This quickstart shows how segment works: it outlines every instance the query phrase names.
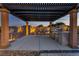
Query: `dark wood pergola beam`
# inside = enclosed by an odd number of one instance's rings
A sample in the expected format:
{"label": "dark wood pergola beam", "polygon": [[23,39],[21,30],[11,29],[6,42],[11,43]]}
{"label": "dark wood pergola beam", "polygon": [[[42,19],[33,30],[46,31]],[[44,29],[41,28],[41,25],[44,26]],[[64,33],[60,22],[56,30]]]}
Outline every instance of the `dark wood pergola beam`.
{"label": "dark wood pergola beam", "polygon": [[[33,3],[15,3],[15,4],[12,4],[12,3],[5,3],[5,4],[3,4],[5,8],[6,7],[7,9],[10,10],[10,12],[18,17],[20,14],[21,16],[29,16],[30,15],[36,16],[37,15],[37,17],[40,17],[40,18],[44,16],[40,16],[40,15],[48,14],[48,15],[46,15],[44,17],[46,16],[46,17],[49,17],[50,16],[50,17],[53,17],[53,16],[57,18],[53,18],[53,20],[56,20],[64,16],[67,15],[70,10],[72,10],[74,8],[75,5],[78,5],[76,3],[74,4],[73,3],[65,3],[64,5],[63,3],[49,3],[47,4],[47,3],[35,3],[33,4]],[[49,21],[52,21],[52,19],[50,18],[50,20]],[[37,15],[37,14],[40,14],[40,15]],[[33,14],[34,14],[34,15]],[[49,16],[48,16],[49,15]],[[50,15],[51,15],[51,16]],[[56,16],[57,15],[57,16]]]}
{"label": "dark wood pergola beam", "polygon": [[33,11],[45,12],[50,12],[48,11],[53,12],[61,12],[69,10],[67,9],[68,10],[64,9],[58,10],[53,10],[49,9],[51,10],[45,10],[47,9],[43,10],[36,9],[38,10],[34,9],[36,10],[30,9],[11,9],[10,11],[16,12],[20,12],[25,11],[23,12],[28,11],[30,11],[35,12]]}
{"label": "dark wood pergola beam", "polygon": [[50,14],[55,13],[53,14],[58,13],[60,14],[64,12],[59,12],[53,11],[55,12],[51,11],[46,11],[48,12],[44,11],[19,11],[21,12],[17,11],[12,12],[17,14],[18,13],[28,14],[33,13],[31,14],[36,13],[34,14],[38,13],[36,14],[43,13],[44,13]]}

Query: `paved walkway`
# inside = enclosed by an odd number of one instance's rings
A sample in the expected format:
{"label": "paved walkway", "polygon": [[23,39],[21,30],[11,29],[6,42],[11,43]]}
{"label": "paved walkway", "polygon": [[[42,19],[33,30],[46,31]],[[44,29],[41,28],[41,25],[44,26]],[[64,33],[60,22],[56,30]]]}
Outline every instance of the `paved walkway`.
{"label": "paved walkway", "polygon": [[16,40],[16,41],[10,44],[12,45],[8,48],[6,49],[15,50],[30,50],[34,51],[45,50],[69,50],[72,49],[67,46],[65,46],[61,45],[52,39],[47,36],[42,35],[44,36],[40,35],[42,36],[39,35],[35,36],[36,35],[29,35],[31,36],[26,36]]}
{"label": "paved walkway", "polygon": [[[25,52],[29,52],[29,51],[38,51],[39,54],[39,51],[40,51],[40,54],[41,56],[69,56],[70,55],[70,56],[76,56],[79,55],[79,49],[73,49],[68,47],[68,46],[64,46],[59,44],[60,44],[55,41],[47,36],[45,36],[43,35],[43,36],[37,35],[38,36],[30,35],[30,36],[26,36],[16,40],[16,41],[10,44],[10,47],[6,49],[4,49],[4,52],[1,54],[0,55],[6,55],[9,54],[10,55],[12,54],[12,55],[15,54],[15,52],[17,53],[18,52],[22,50],[22,51],[25,50],[23,53]],[[8,50],[8,51],[14,51],[14,52],[12,52],[11,53],[9,52],[7,53],[7,52],[5,52],[5,50]],[[78,50],[78,52],[74,53],[73,50]],[[58,52],[57,53],[53,51],[56,51],[56,50],[60,52]],[[63,50],[66,50],[66,53],[63,52]],[[23,55],[22,53],[19,54]],[[29,55],[28,53],[26,53],[26,55],[28,54]],[[1,49],[0,50],[2,52]],[[17,50],[17,52],[15,50]],[[49,52],[47,52],[48,50]],[[70,51],[72,51],[71,53]],[[53,54],[52,52],[54,52]],[[67,53],[68,50],[68,53]],[[12,53],[14,53],[12,54]],[[60,51],[59,51],[60,50]],[[61,51],[62,51],[62,52]]]}

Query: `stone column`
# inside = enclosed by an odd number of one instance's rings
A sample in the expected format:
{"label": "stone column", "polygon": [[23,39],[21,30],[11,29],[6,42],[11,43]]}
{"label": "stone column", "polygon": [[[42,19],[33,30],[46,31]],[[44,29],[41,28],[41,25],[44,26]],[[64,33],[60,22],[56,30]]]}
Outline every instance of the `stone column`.
{"label": "stone column", "polygon": [[29,25],[28,27],[28,21],[26,21],[26,35],[28,35],[29,34],[28,29]]}
{"label": "stone column", "polygon": [[49,34],[51,38],[52,36],[52,21],[50,21],[50,34]]}
{"label": "stone column", "polygon": [[9,45],[9,22],[8,24],[9,20],[9,11],[6,9],[1,8],[0,10],[1,14],[1,35],[0,44],[0,48],[7,48]]}
{"label": "stone column", "polygon": [[75,7],[74,9],[70,11],[70,47],[75,48],[77,48],[77,9]]}

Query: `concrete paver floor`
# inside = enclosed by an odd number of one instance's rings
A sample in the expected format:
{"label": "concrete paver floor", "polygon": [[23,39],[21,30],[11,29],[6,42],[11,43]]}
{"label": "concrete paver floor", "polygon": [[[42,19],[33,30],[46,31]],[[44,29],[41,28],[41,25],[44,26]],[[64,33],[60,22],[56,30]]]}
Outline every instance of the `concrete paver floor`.
{"label": "concrete paver floor", "polygon": [[41,50],[64,50],[62,49],[67,50],[72,49],[67,46],[65,46],[61,45],[52,39],[47,36],[43,35],[35,35],[37,36],[33,35],[29,35],[31,36],[25,36],[19,39],[18,39],[14,42],[9,45],[12,45],[8,48],[6,49],[17,50],[32,50],[36,51]]}
{"label": "concrete paver floor", "polygon": [[[41,35],[31,35],[29,36],[25,36],[16,40],[15,42],[10,43],[10,47],[6,49],[3,50],[20,50],[33,51],[41,51],[48,50],[46,51],[55,50],[76,50],[71,48],[70,48],[67,46],[65,46],[61,45],[54,40],[48,37],[49,36]],[[50,54],[50,56],[53,55],[57,56],[57,55],[61,56],[59,55],[79,55],[79,53],[42,53],[39,55],[44,56],[44,55],[47,56],[45,55],[49,56]],[[78,50],[79,50],[79,49],[75,49]]]}

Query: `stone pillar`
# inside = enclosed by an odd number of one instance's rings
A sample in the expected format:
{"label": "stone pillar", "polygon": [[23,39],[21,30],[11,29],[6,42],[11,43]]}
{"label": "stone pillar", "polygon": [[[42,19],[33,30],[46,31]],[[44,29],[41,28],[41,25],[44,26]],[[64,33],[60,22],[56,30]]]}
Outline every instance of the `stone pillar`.
{"label": "stone pillar", "polygon": [[70,47],[75,48],[77,48],[77,9],[76,8],[70,11]]}
{"label": "stone pillar", "polygon": [[0,10],[1,14],[1,35],[0,44],[0,48],[7,48],[9,45],[9,22],[8,24],[9,20],[9,11],[6,9],[1,8]]}
{"label": "stone pillar", "polygon": [[49,34],[51,38],[52,36],[52,21],[50,21],[50,34]]}
{"label": "stone pillar", "polygon": [[28,35],[29,34],[28,29],[29,25],[28,27],[28,21],[26,21],[26,35]]}

